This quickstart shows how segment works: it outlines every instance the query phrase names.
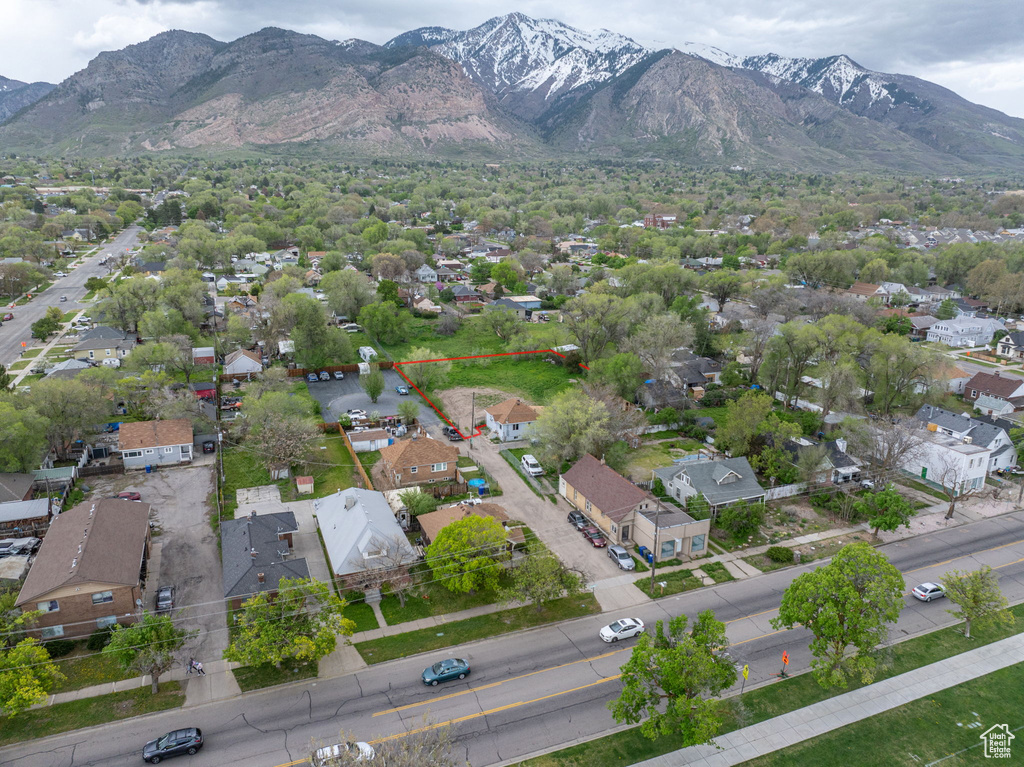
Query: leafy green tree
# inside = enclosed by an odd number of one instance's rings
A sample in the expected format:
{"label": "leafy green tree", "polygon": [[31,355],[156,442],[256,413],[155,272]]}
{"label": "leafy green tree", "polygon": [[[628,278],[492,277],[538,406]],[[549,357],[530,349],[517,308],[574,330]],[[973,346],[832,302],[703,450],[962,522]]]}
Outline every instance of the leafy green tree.
{"label": "leafy green tree", "polygon": [[621,352],[610,357],[595,361],[590,367],[589,378],[598,382],[606,384],[612,388],[617,395],[628,401],[633,401],[643,376],[644,364],[636,354]]}
{"label": "leafy green tree", "polygon": [[13,385],[14,379],[10,374],[4,365],[0,364],[0,392],[10,389]]}
{"label": "leafy green tree", "polygon": [[563,596],[569,597],[576,596],[583,591],[584,579],[580,573],[574,572],[564,567],[559,560],[541,546],[531,548],[512,571],[511,583],[503,591],[503,598],[509,602],[528,602],[533,604],[538,612],[542,611],[544,602],[550,601]]}
{"label": "leafy green tree", "polygon": [[351,636],[355,627],[354,622],[342,615],[347,602],[337,596],[329,583],[305,579],[281,578],[276,596],[263,591],[246,600],[237,614],[237,634],[224,653],[225,659],[249,666],[256,666],[271,663],[278,667],[286,658],[314,663],[335,649],[338,635]]}
{"label": "leafy green tree", "polygon": [[[447,381],[451,368],[452,362],[439,360],[415,364],[403,365],[403,371],[420,390],[425,391],[435,388]],[[430,350],[422,347],[418,347],[411,350],[407,355],[409,361],[436,359],[438,355]]]}
{"label": "leafy green tree", "polygon": [[401,418],[403,423],[410,424],[418,417],[419,410],[419,406],[417,402],[410,400],[402,401],[398,406],[398,414]]}
{"label": "leafy green tree", "polygon": [[775,480],[781,484],[790,484],[796,482],[798,477],[798,470],[793,464],[788,453],[778,447],[768,446],[761,450],[760,453],[750,459],[751,465],[766,478]]}
{"label": "leafy green tree", "polygon": [[12,717],[45,700],[55,687],[65,676],[51,659],[48,652],[36,639],[25,638],[9,649],[0,650],[0,714]]}
{"label": "leafy green tree", "polygon": [[314,446],[321,434],[305,400],[291,396],[285,391],[267,391],[257,398],[246,397],[245,418],[235,421],[237,433],[258,456],[269,471],[282,464],[287,465],[302,464],[309,460]]}
{"label": "leafy green tree", "polygon": [[[857,675],[865,685],[873,680],[876,665],[875,649],[886,637],[888,624],[896,622],[902,607],[903,576],[885,557],[866,543],[853,543],[842,548],[829,564],[798,576],[784,593],[778,617],[770,621],[775,629],[789,629],[801,624],[813,633],[810,648],[814,657],[811,665],[814,676],[823,687],[846,686],[850,676]],[[848,657],[848,649],[852,646],[855,652]]]}
{"label": "leafy green tree", "polygon": [[756,535],[764,521],[765,508],[763,503],[751,503],[739,502],[726,507],[719,511],[715,521],[718,526],[732,533],[733,537],[738,540],[743,539]]}
{"label": "leafy green tree", "polygon": [[0,651],[9,649],[23,639],[25,631],[35,625],[37,619],[42,613],[37,610],[23,610],[17,606],[18,588],[8,587],[0,589]]}
{"label": "leafy green tree", "polygon": [[533,433],[543,447],[544,453],[558,462],[576,459],[587,453],[599,453],[601,448],[614,441],[611,426],[611,416],[605,404],[588,396],[580,389],[568,389],[554,396],[549,406],[543,410],[535,423]]}
{"label": "leafy green tree", "polygon": [[8,401],[0,400],[0,472],[26,472],[38,467],[46,449],[48,423],[33,407]]}
{"label": "leafy green tree", "polygon": [[112,627],[110,641],[102,651],[116,660],[124,670],[140,675],[151,675],[152,693],[156,694],[159,689],[159,677],[175,666],[177,653],[189,639],[198,634],[198,630],[186,630],[177,626],[170,615],[155,615],[145,611],[141,620],[129,625],[118,624]]}
{"label": "leafy green tree", "polygon": [[499,284],[507,290],[511,290],[521,278],[521,274],[507,261],[503,261],[493,265],[490,271],[490,279]]}
{"label": "leafy green tree", "polygon": [[41,380],[32,388],[30,403],[44,419],[47,426],[46,435],[49,444],[61,461],[65,458],[73,442],[86,433],[96,424],[105,421],[109,412],[109,404],[96,388],[79,379],[54,379]]}
{"label": "leafy green tree", "polygon": [[753,442],[773,407],[773,401],[770,396],[750,390],[737,400],[731,401],[726,405],[727,413],[726,423],[718,428],[717,441],[722,442],[734,456],[745,456],[751,449]]}
{"label": "leafy green tree", "polygon": [[400,499],[412,516],[417,516],[435,511],[438,505],[438,500],[432,495],[421,491],[417,489],[403,492],[399,494]]}
{"label": "leafy green tree", "polygon": [[374,292],[366,275],[361,272],[349,270],[339,270],[326,273],[319,285],[327,297],[328,306],[338,316],[353,320],[357,317],[362,308],[374,302]]}
{"label": "leafy green tree", "polygon": [[59,323],[54,321],[51,317],[46,316],[31,324],[31,333],[33,338],[44,341],[51,335],[55,333],[59,330]]}
{"label": "leafy green tree", "polygon": [[393,344],[405,339],[408,333],[409,314],[401,312],[395,304],[390,302],[379,302],[363,307],[358,316],[358,323],[373,337],[385,344]]}
{"label": "leafy green tree", "polygon": [[377,300],[384,302],[388,302],[400,307],[405,304],[399,296],[399,287],[397,283],[389,279],[381,279],[378,284],[377,291]]}
{"label": "leafy green tree", "polygon": [[385,388],[385,378],[378,366],[374,365],[369,373],[364,375],[360,375],[360,384],[374,405]]}
{"label": "leafy green tree", "polygon": [[877,537],[879,530],[893,532],[901,526],[909,527],[911,517],[915,516],[917,512],[905,498],[897,492],[894,486],[890,484],[880,491],[866,494],[855,506],[857,513],[865,517],[872,530],[873,535]]}
{"label": "leafy green tree", "polygon": [[485,312],[480,320],[481,325],[495,334],[500,339],[507,342],[524,333],[524,325],[516,313],[505,307],[501,307]]}
{"label": "leafy green tree", "polygon": [[441,582],[452,592],[463,593],[496,587],[503,569],[503,562],[508,560],[507,535],[502,525],[493,518],[470,515],[444,527],[426,550],[426,559],[435,579]]}
{"label": "leafy green tree", "polygon": [[629,659],[622,667],[623,690],[619,697],[608,704],[616,721],[634,724],[641,722],[640,731],[646,738],[671,737],[680,747],[710,743],[721,725],[720,702],[714,698],[736,682],[736,670],[725,651],[728,646],[724,623],[715,619],[712,611],[706,610],[700,613],[689,632],[687,616],[683,615],[671,618],[666,633],[662,620],[657,622],[653,633],[640,635]]}
{"label": "leafy green tree", "polygon": [[702,280],[701,286],[708,294],[716,300],[721,308],[731,298],[739,294],[744,283],[743,275],[726,269],[708,273]]}
{"label": "leafy green tree", "polygon": [[952,299],[944,299],[935,313],[936,318],[940,320],[948,320],[954,318],[957,314],[957,308],[955,303]]}
{"label": "leafy green tree", "polygon": [[1009,628],[1015,624],[1015,617],[1007,608],[1009,603],[998,586],[998,579],[990,566],[985,565],[979,569],[972,571],[951,570],[946,572],[942,581],[947,598],[956,605],[957,609],[946,611],[956,617],[965,621],[965,637],[970,639],[972,623],[982,626],[993,623]]}
{"label": "leafy green tree", "polygon": [[572,337],[580,348],[580,356],[587,365],[601,357],[608,345],[623,338],[626,331],[626,311],[622,299],[612,295],[600,293],[587,293],[567,302],[563,311],[563,317]]}

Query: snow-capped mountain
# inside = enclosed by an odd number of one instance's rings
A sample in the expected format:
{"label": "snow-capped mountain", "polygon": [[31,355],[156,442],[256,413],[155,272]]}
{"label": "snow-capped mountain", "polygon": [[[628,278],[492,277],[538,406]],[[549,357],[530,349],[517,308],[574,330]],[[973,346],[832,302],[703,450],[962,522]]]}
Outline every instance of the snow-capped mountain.
{"label": "snow-capped mountain", "polygon": [[402,34],[384,45],[389,48],[424,46],[461,64],[466,73],[493,93],[505,107],[523,117],[532,118],[551,108],[561,97],[589,90],[614,78],[649,56],[653,51],[622,35],[605,30],[583,31],[552,19],[533,19],[518,12],[490,19],[474,29],[460,31],[437,27],[425,27]]}

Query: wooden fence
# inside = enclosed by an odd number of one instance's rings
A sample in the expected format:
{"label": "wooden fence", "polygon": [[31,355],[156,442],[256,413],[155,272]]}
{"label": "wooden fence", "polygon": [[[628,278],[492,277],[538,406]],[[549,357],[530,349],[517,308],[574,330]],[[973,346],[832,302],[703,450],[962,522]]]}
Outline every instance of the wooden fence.
{"label": "wooden fence", "polygon": [[370,479],[355,451],[347,433],[343,429],[339,429],[346,447],[363,482],[366,489],[373,490],[374,488]]}

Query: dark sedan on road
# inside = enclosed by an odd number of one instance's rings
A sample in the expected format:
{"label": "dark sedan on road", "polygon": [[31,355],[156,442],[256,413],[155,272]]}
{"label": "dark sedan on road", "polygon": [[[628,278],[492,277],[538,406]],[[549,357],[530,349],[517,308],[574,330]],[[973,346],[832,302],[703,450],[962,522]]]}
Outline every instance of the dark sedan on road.
{"label": "dark sedan on road", "polygon": [[423,671],[422,676],[423,683],[428,685],[435,686],[442,681],[447,681],[453,679],[464,679],[470,672],[470,667],[467,660],[461,659],[453,658],[441,661],[434,664]]}
{"label": "dark sedan on road", "polygon": [[145,746],[143,752],[144,761],[155,765],[166,758],[187,754],[192,755],[196,754],[203,745],[203,737],[200,728],[186,728],[167,733],[159,738],[149,742]]}
{"label": "dark sedan on road", "polygon": [[164,612],[173,609],[175,602],[175,586],[163,586],[158,589],[156,601],[157,612]]}

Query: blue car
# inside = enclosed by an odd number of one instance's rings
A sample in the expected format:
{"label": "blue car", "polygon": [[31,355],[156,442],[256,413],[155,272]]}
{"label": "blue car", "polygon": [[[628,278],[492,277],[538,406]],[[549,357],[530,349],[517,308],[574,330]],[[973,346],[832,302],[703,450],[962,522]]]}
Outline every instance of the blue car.
{"label": "blue car", "polygon": [[438,662],[424,670],[422,674],[422,679],[425,685],[436,686],[439,682],[454,679],[464,679],[470,672],[470,667],[467,660],[454,658]]}
{"label": "blue car", "polygon": [[317,382],[319,379],[317,374],[315,373],[308,373],[305,379],[309,382]]}
{"label": "blue car", "polygon": [[396,392],[400,395],[408,395],[409,391],[408,387],[404,386],[396,386]]}

